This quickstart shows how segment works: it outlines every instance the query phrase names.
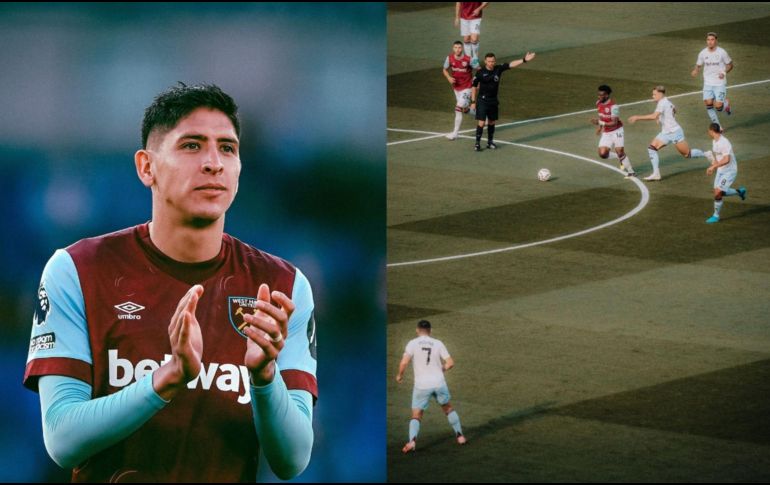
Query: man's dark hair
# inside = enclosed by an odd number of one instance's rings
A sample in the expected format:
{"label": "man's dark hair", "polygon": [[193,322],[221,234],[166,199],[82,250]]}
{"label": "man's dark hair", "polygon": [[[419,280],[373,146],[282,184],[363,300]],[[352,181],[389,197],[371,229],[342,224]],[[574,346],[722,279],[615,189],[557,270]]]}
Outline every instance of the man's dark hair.
{"label": "man's dark hair", "polygon": [[603,84],[598,87],[598,91],[602,91],[607,93],[608,95],[612,93],[612,88],[611,90],[610,86]]}
{"label": "man's dark hair", "polygon": [[216,85],[199,84],[188,86],[180,81],[177,86],[171,88],[159,94],[145,111],[142,127],[142,147],[146,149],[149,136],[155,130],[169,131],[175,127],[180,120],[198,108],[205,107],[220,111],[230,119],[238,136],[240,137],[240,125],[237,113],[238,108],[233,99]]}
{"label": "man's dark hair", "polygon": [[431,324],[429,321],[425,320],[421,320],[420,322],[419,320],[417,327],[420,329],[427,330],[431,330]]}
{"label": "man's dark hair", "polygon": [[707,37],[708,37],[712,36],[716,38],[714,39],[718,39],[718,37],[717,33],[713,32],[709,32],[707,33]]}
{"label": "man's dark hair", "polygon": [[458,40],[454,42],[453,45],[461,45],[462,47],[463,43],[463,42]]}
{"label": "man's dark hair", "polygon": [[722,131],[721,126],[717,123],[713,123],[709,124],[709,129],[714,132],[716,133],[720,133],[721,135]]}
{"label": "man's dark hair", "polygon": [[488,58],[492,57],[496,57],[494,53],[488,52],[490,53],[485,54],[485,59]]}

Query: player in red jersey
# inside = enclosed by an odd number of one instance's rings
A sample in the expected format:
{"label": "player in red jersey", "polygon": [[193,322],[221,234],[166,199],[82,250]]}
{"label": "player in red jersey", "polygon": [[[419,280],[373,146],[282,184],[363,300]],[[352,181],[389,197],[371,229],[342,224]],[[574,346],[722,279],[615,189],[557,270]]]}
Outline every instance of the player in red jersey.
{"label": "player in red jersey", "polygon": [[624,135],[623,124],[619,117],[619,107],[610,97],[612,90],[608,85],[602,85],[598,87],[598,99],[596,104],[598,112],[598,118],[593,118],[590,120],[592,124],[597,125],[597,135],[601,134],[598,149],[599,156],[604,159],[611,158],[619,159],[621,168],[625,171],[626,177],[634,177],[635,173],[628,157],[624,151]]}
{"label": "player in red jersey", "polygon": [[443,67],[443,73],[448,82],[452,85],[456,99],[454,128],[453,132],[445,136],[451,140],[455,140],[458,136],[463,114],[468,112],[471,99],[471,91],[473,68],[477,66],[477,62],[475,62],[468,56],[463,53],[463,43],[457,40],[453,45],[452,52],[446,57]]}
{"label": "player in red jersey", "polygon": [[287,480],[307,467],[313,442],[312,407],[317,394],[313,303],[309,280],[290,263],[245,244],[224,233],[224,217],[237,192],[241,163],[239,153],[240,129],[235,102],[217,87],[181,85],[159,95],[146,111],[142,129],[143,148],[134,155],[139,180],[152,190],[152,222],[95,238],[82,240],[53,254],[44,271],[38,295],[24,383],[40,393],[46,447],[53,459],[63,467],[73,468],[73,481],[255,481],[260,446],[275,474]]}
{"label": "player in red jersey", "polygon": [[456,2],[454,27],[460,26],[461,30],[461,35],[463,39],[465,54],[474,59],[478,59],[479,46],[480,26],[484,8],[486,8],[489,2]]}

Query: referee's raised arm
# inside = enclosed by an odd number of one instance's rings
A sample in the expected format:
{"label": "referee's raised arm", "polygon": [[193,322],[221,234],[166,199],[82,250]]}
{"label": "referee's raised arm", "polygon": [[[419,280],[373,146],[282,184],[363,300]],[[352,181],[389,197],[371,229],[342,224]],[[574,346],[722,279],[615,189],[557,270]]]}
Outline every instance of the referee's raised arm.
{"label": "referee's raised arm", "polygon": [[534,52],[527,52],[523,58],[512,61],[509,64],[509,68],[513,68],[517,67],[534,59],[536,55]]}

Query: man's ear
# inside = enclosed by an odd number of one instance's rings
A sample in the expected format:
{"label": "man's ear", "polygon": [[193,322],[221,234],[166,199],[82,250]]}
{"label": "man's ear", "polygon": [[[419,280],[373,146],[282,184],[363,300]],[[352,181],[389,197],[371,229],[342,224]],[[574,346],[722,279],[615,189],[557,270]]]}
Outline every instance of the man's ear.
{"label": "man's ear", "polygon": [[148,188],[152,186],[154,182],[153,166],[151,153],[145,149],[140,149],[135,154],[135,165],[138,177],[143,184]]}

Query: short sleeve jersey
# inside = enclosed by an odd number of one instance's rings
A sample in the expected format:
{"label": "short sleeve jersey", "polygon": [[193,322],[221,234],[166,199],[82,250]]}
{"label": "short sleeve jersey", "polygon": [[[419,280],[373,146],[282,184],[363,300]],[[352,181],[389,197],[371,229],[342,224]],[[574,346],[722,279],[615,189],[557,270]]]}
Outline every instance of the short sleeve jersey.
{"label": "short sleeve jersey", "polygon": [[703,67],[703,71],[704,85],[715,86],[721,86],[726,85],[726,76],[720,80],[719,74],[725,72],[726,66],[733,61],[723,48],[717,46],[713,52],[706,47],[699,53],[696,64]]}
{"label": "short sleeve jersey", "polygon": [[446,360],[450,356],[445,346],[440,340],[427,336],[421,336],[409,341],[404,352],[412,358],[414,373],[414,387],[418,389],[431,389],[439,387],[446,383],[444,376],[442,360]]}
{"label": "short sleeve jersey", "polygon": [[472,60],[469,56],[464,55],[459,59],[455,57],[453,52],[446,57],[443,68],[451,70],[451,74],[455,79],[455,83],[452,88],[456,91],[461,91],[470,88],[472,83],[472,75],[473,65]]}
{"label": "short sleeve jersey", "polygon": [[623,126],[622,122],[619,118],[620,113],[619,106],[611,99],[609,99],[604,103],[597,101],[596,105],[597,107],[599,120],[605,123],[610,123],[614,117],[618,118],[616,126],[604,126],[602,131],[605,133],[609,133],[615,131]]}
{"label": "short sleeve jersey", "polygon": [[715,160],[720,160],[729,155],[730,161],[728,164],[718,168],[716,172],[720,174],[724,173],[737,172],[737,161],[733,151],[733,148],[730,141],[722,134],[719,139],[712,141],[712,150]]}
{"label": "short sleeve jersey", "polygon": [[495,65],[492,71],[483,66],[476,72],[472,85],[479,88],[478,97],[482,100],[496,102],[502,73],[510,69],[510,64],[508,63]]}
{"label": "short sleeve jersey", "polygon": [[660,113],[659,119],[661,126],[661,131],[664,133],[673,133],[681,129],[681,127],[675,119],[675,115],[676,109],[669,99],[664,97],[658,101],[655,111],[655,113]]}

